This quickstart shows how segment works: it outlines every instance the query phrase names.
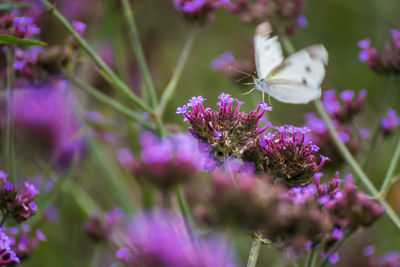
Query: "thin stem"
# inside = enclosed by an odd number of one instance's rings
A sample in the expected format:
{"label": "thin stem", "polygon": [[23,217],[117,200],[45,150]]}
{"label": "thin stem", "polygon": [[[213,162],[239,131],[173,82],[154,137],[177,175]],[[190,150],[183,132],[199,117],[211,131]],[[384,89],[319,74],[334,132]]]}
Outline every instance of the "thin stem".
{"label": "thin stem", "polygon": [[115,64],[117,73],[124,81],[128,81],[128,69],[126,65],[126,56],[123,37],[124,36],[120,18],[120,11],[119,6],[115,4],[115,0],[107,0],[105,4],[105,11],[108,19],[107,21],[108,31],[112,38],[113,50],[115,57]]}
{"label": "thin stem", "polygon": [[72,76],[68,76],[68,79],[77,87],[83,90],[98,100],[124,115],[135,122],[143,124],[146,127],[154,130],[156,127],[143,117],[145,116],[139,114],[125,106],[119,102],[113,99],[102,93],[98,90],[83,81]]}
{"label": "thin stem", "polygon": [[94,51],[86,41],[77,33],[73,27],[61,13],[47,0],[40,0],[44,5],[55,17],[64,27],[76,40],[82,48],[98,67],[100,71],[100,73],[107,76],[106,79],[118,90],[122,93],[129,97],[130,100],[136,105],[143,110],[147,112],[151,112],[152,111],[148,105],[134,94],[126,84],[120,79]]}
{"label": "thin stem", "polygon": [[122,2],[124,12],[124,16],[127,22],[131,35],[133,48],[142,74],[147,92],[150,98],[151,103],[153,108],[157,107],[157,98],[156,93],[150,73],[145,57],[143,49],[140,40],[137,29],[134,19],[134,15],[130,7],[128,0],[121,0]]}
{"label": "thin stem", "polygon": [[15,160],[14,149],[14,137],[13,130],[14,132],[13,117],[13,98],[14,66],[15,49],[12,46],[8,46],[6,51],[7,63],[7,104],[6,139],[6,147],[7,169],[11,182],[15,182],[16,178]]}
{"label": "thin stem", "polygon": [[182,214],[185,220],[185,222],[188,232],[192,237],[193,238],[192,228],[193,226],[193,222],[189,206],[188,206],[184,193],[183,189],[181,185],[178,185],[176,188],[176,193],[179,206]]}
{"label": "thin stem", "polygon": [[318,113],[322,118],[327,126],[331,136],[335,144],[339,150],[342,155],[350,165],[370,192],[372,195],[377,196],[378,192],[375,187],[367,176],[361,168],[350,152],[340,139],[339,136],[334,127],[332,121],[330,117],[323,106],[320,100],[315,100],[314,103]]}
{"label": "thin stem", "polygon": [[171,78],[164,91],[161,97],[159,108],[159,114],[163,114],[166,107],[166,106],[174,94],[178,83],[180,79],[187,61],[189,55],[194,42],[197,31],[197,29],[192,28],[188,36],[185,44]]}
{"label": "thin stem", "polygon": [[6,213],[4,214],[3,212],[3,217],[0,223],[0,227],[4,227],[3,226],[5,222],[8,217],[8,213]]}
{"label": "thin stem", "polygon": [[151,209],[154,205],[154,190],[145,182],[141,180],[138,180],[139,186],[140,184],[140,189],[142,196],[142,204],[145,210],[146,209]]}
{"label": "thin stem", "polygon": [[313,245],[309,255],[309,257],[307,261],[307,267],[313,267],[315,266],[315,262],[316,250],[315,246]]}
{"label": "thin stem", "polygon": [[258,235],[254,235],[248,260],[247,267],[255,267],[257,263],[258,258],[261,246],[261,241]]}
{"label": "thin stem", "polygon": [[295,51],[295,49],[291,41],[287,35],[284,31],[284,29],[281,29],[279,32],[279,37],[286,51],[289,55],[294,53]]}
{"label": "thin stem", "polygon": [[379,195],[383,198],[384,198],[389,188],[391,179],[392,179],[395,169],[400,157],[400,138],[399,138],[394,154],[391,161],[388,169],[383,183],[380,190]]}
{"label": "thin stem", "polygon": [[127,187],[124,186],[125,182],[123,182],[118,172],[113,168],[112,163],[101,143],[93,138],[89,137],[88,139],[89,147],[90,151],[94,157],[94,159],[102,174],[103,179],[118,204],[127,214],[131,214],[135,211],[134,202],[131,198]]}
{"label": "thin stem", "polygon": [[352,231],[347,234],[339,241],[338,242],[332,250],[324,259],[320,265],[320,267],[324,267],[328,262],[330,257],[339,250],[342,246],[354,232],[355,231]]}
{"label": "thin stem", "polygon": [[322,105],[320,100],[316,100],[314,101],[317,111],[324,121],[327,126],[331,136],[336,146],[339,150],[343,157],[353,169],[358,177],[359,177],[361,181],[367,188],[374,197],[378,197],[378,201],[385,207],[385,211],[386,213],[397,227],[400,231],[400,218],[396,213],[390,206],[383,198],[379,197],[379,192],[371,182],[360,166],[354,158],[350,152],[340,139],[332,123],[332,121],[328,114]]}
{"label": "thin stem", "polygon": [[[370,144],[369,149],[362,164],[362,168],[365,170],[369,164],[370,161],[373,153],[379,142],[381,135],[381,129],[380,120],[378,119],[372,137],[371,146]],[[379,118],[382,117],[389,104],[395,90],[394,91],[395,85],[394,87],[395,81],[395,76],[391,76],[386,91],[384,99],[382,104],[381,109],[378,114],[379,114],[378,118]]]}

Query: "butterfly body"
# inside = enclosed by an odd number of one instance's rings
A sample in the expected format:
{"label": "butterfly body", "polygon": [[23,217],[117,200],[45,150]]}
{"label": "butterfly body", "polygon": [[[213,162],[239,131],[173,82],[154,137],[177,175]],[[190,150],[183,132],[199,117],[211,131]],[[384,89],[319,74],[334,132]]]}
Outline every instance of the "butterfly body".
{"label": "butterfly body", "polygon": [[254,38],[255,52],[255,56],[258,78],[254,78],[255,88],[268,94],[279,101],[286,103],[299,104],[304,104],[321,97],[321,84],[325,75],[325,66],[328,61],[328,54],[324,46],[320,44],[309,46],[293,54],[286,58],[283,57],[282,49],[277,36],[271,36],[272,29],[269,23],[265,22],[257,27],[256,33]]}

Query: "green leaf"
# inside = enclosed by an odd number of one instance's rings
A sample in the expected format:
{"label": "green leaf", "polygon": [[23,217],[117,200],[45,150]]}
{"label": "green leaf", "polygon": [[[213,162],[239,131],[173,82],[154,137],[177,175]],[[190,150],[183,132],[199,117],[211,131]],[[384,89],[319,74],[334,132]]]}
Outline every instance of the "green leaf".
{"label": "green leaf", "polygon": [[5,35],[0,34],[0,44],[13,45],[19,45],[38,46],[45,46],[48,45],[44,42],[32,39],[24,39],[18,38],[13,36]]}
{"label": "green leaf", "polygon": [[28,7],[32,4],[26,3],[3,3],[1,4],[0,5],[0,10],[9,10],[18,9],[26,7]]}

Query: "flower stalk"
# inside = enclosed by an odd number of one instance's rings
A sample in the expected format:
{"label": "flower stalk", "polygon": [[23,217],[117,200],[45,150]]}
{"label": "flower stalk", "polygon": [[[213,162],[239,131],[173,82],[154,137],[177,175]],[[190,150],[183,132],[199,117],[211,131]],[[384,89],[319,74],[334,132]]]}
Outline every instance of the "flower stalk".
{"label": "flower stalk", "polygon": [[187,61],[189,55],[194,42],[197,31],[197,29],[193,28],[190,31],[183,49],[173,73],[171,78],[163,93],[161,97],[159,108],[159,114],[163,114],[168,103],[174,94],[175,93],[178,82],[180,79]]}
{"label": "flower stalk", "polygon": [[16,178],[15,160],[14,149],[14,139],[13,128],[14,128],[13,121],[13,93],[14,71],[14,64],[15,50],[13,46],[8,46],[6,51],[7,65],[7,109],[6,132],[6,152],[5,154],[7,158],[7,166],[11,182],[15,182]]}
{"label": "flower stalk", "polygon": [[137,106],[146,112],[152,112],[151,108],[142,100],[136,96],[124,82],[113,72],[101,58],[100,56],[96,54],[91,46],[79,35],[74,28],[60,12],[47,0],[40,0],[43,4],[55,17],[64,27],[76,40],[82,48],[86,53],[98,67],[100,72],[116,89],[125,95]]}
{"label": "flower stalk", "polygon": [[150,73],[145,57],[145,55],[140,40],[135,21],[134,20],[134,15],[130,7],[128,0],[121,0],[123,6],[124,16],[130,31],[130,34],[132,41],[133,48],[142,74],[147,92],[150,98],[151,104],[154,109],[157,105],[157,98],[156,93]]}
{"label": "flower stalk", "polygon": [[257,233],[255,234],[253,238],[253,239],[249,256],[248,260],[247,267],[255,267],[257,263],[258,257],[260,252],[261,244],[261,240]]}
{"label": "flower stalk", "polygon": [[392,178],[397,165],[399,161],[400,155],[400,137],[399,139],[396,148],[391,161],[389,167],[385,176],[384,181],[379,192],[379,195],[384,199],[390,186]]}

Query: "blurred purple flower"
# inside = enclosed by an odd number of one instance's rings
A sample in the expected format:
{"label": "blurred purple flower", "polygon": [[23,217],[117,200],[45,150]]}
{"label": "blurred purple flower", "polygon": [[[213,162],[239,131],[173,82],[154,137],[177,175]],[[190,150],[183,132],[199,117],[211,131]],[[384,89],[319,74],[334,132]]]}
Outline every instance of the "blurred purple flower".
{"label": "blurred purple flower", "polygon": [[144,265],[148,266],[171,267],[222,267],[233,266],[234,255],[225,241],[219,238],[207,239],[196,238],[196,242],[192,241],[187,231],[184,223],[181,217],[165,211],[158,210],[136,215],[124,235],[124,242],[126,246],[118,250],[117,255],[120,259],[130,264],[140,266]]}
{"label": "blurred purple flower", "polygon": [[400,119],[398,116],[396,111],[392,109],[388,109],[387,112],[386,117],[382,118],[381,121],[381,127],[382,131],[385,136],[388,136],[394,133],[400,123]]}
{"label": "blurred purple flower", "polygon": [[0,265],[7,265],[13,263],[11,262],[20,263],[20,259],[17,256],[14,250],[12,250],[11,245],[12,245],[12,241],[8,235],[5,232],[3,228],[0,228],[0,249],[1,253],[0,258]]}

